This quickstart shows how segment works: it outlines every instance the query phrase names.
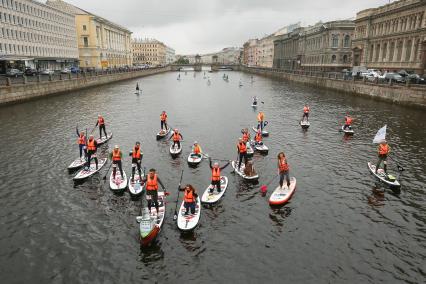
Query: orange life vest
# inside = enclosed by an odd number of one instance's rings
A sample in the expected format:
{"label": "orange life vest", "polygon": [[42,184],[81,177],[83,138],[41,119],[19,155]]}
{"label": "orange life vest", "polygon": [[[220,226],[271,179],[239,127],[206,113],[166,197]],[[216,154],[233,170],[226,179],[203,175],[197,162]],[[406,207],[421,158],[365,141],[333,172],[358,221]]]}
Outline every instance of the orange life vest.
{"label": "orange life vest", "polygon": [[156,173],[152,179],[151,178],[149,174],[147,178],[146,189],[149,190],[158,190],[158,186],[157,175]]}
{"label": "orange life vest", "polygon": [[305,106],[303,111],[305,112],[303,113],[309,113],[310,109],[310,108]]}
{"label": "orange life vest", "polygon": [[200,154],[201,153],[201,149],[199,145],[195,146],[194,145],[193,153],[196,154]]}
{"label": "orange life vest", "polygon": [[378,150],[379,155],[387,155],[389,153],[390,149],[389,145],[387,144],[383,144],[385,145],[380,144]]}
{"label": "orange life vest", "polygon": [[135,146],[132,152],[132,158],[139,159],[141,158],[141,155],[140,148],[137,148]]}
{"label": "orange life vest", "polygon": [[286,160],[286,158],[282,158],[284,159],[280,159],[279,162],[279,170],[280,172],[284,172],[289,170],[289,166]]}
{"label": "orange life vest", "polygon": [[194,194],[193,194],[192,190],[185,190],[184,201],[185,202],[190,203],[195,202]]}
{"label": "orange life vest", "polygon": [[121,152],[118,148],[118,150],[113,150],[112,157],[113,161],[120,161],[121,159]]}
{"label": "orange life vest", "polygon": [[240,153],[243,153],[247,151],[247,148],[245,143],[239,143],[237,144],[237,148],[238,148]]}
{"label": "orange life vest", "polygon": [[249,139],[249,134],[247,133],[243,133],[242,140],[247,143]]}
{"label": "orange life vest", "polygon": [[86,137],[84,135],[80,135],[77,141],[78,144],[81,145],[86,145]]}
{"label": "orange life vest", "polygon": [[259,121],[263,121],[264,120],[264,116],[263,112],[259,112],[259,113],[257,117],[258,122]]}
{"label": "orange life vest", "polygon": [[219,181],[220,179],[220,168],[213,168],[212,171],[212,181]]}
{"label": "orange life vest", "polygon": [[160,116],[161,121],[166,121],[167,119],[167,114],[166,113],[162,113]]}
{"label": "orange life vest", "polygon": [[353,120],[351,117],[345,117],[346,123],[347,125],[351,125],[351,124]]}
{"label": "orange life vest", "polygon": [[88,140],[87,149],[89,151],[96,151],[95,139],[90,140],[90,139]]}
{"label": "orange life vest", "polygon": [[257,134],[256,132],[255,141],[257,142],[261,142],[262,140],[262,134],[258,132]]}
{"label": "orange life vest", "polygon": [[99,117],[98,120],[99,127],[100,125],[104,125],[104,118],[103,117]]}
{"label": "orange life vest", "polygon": [[180,141],[180,137],[179,133],[176,133],[176,131],[173,135],[173,141],[177,141],[175,142]]}

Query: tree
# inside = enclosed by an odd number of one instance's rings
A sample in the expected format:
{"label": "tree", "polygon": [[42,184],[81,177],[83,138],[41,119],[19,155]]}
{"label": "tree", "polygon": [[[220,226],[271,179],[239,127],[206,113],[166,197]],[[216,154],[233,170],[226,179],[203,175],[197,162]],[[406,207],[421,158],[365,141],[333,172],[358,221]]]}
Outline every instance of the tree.
{"label": "tree", "polygon": [[188,59],[184,57],[179,57],[178,61],[177,59],[175,63],[178,64],[189,64],[189,59]]}

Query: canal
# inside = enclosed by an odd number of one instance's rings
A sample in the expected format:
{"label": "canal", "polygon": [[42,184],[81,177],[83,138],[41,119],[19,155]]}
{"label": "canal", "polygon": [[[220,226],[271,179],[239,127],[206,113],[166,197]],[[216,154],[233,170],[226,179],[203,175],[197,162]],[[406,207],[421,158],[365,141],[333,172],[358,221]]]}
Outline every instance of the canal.
{"label": "canal", "polygon": [[[202,73],[181,73],[181,81],[176,80],[177,72],[171,72],[0,108],[1,163],[0,168],[0,269],[3,283],[126,283],[149,280],[160,283],[284,283],[394,283],[399,282],[420,283],[425,281],[426,234],[425,155],[426,137],[424,112],[387,103],[260,77],[236,72],[228,72],[229,82],[222,80],[223,72],[206,74],[211,80],[210,86]],[[151,248],[141,250],[138,241],[138,225],[135,220],[139,210],[139,202],[130,200],[128,192],[121,196],[113,194],[102,180],[106,170],[76,187],[66,167],[78,156],[75,128],[92,130],[98,114],[104,114],[107,130],[113,131],[114,137],[101,151],[105,153],[118,143],[126,153],[137,141],[141,141],[144,154],[143,166],[157,169],[169,193],[165,223],[157,241]],[[180,174],[184,168],[183,183],[191,183],[201,194],[208,184],[211,173],[206,159],[197,169],[189,168],[186,161],[192,141],[197,140],[205,152],[217,159],[235,159],[237,142],[241,129],[256,124],[256,111],[251,108],[251,98],[255,94],[263,103],[260,107],[265,113],[270,137],[264,139],[270,150],[267,156],[255,155],[253,160],[260,177],[259,184],[247,184],[228,167],[223,171],[229,178],[229,186],[225,196],[215,207],[202,209],[200,224],[193,234],[181,234],[172,220]],[[376,183],[367,168],[367,161],[376,161],[376,146],[371,142],[377,129],[388,124],[388,139],[394,159],[406,169],[400,178],[402,187],[399,195]],[[271,183],[265,198],[258,189],[276,174],[276,156],[279,151],[285,151],[289,161],[292,175],[297,178],[297,190],[290,203],[280,208],[270,208],[267,198],[278,183]],[[183,156],[172,161],[166,141],[156,141],[155,135],[159,128],[159,116],[162,110],[168,111],[170,125],[181,130],[184,140]],[[353,137],[345,137],[338,131],[346,113],[355,117]],[[311,106],[311,128],[303,132],[298,124],[305,102]],[[130,157],[124,157],[124,170],[130,172]],[[141,86],[142,92],[139,96],[134,93],[136,82]],[[396,163],[390,160],[390,170],[396,173]]]}

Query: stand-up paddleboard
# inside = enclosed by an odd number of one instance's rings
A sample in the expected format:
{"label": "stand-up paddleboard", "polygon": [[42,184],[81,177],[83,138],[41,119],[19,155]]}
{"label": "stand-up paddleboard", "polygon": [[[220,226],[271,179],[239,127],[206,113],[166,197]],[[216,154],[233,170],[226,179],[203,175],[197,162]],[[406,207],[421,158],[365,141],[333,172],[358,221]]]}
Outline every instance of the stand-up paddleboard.
{"label": "stand-up paddleboard", "polygon": [[253,102],[251,106],[254,108],[258,106],[258,105],[257,101],[256,103]]}
{"label": "stand-up paddleboard", "polygon": [[165,137],[170,133],[171,129],[169,126],[166,130],[163,129],[158,132],[156,137],[157,139],[158,140],[159,140]]}
{"label": "stand-up paddleboard", "polygon": [[158,215],[155,208],[151,208],[151,212],[149,212],[148,208],[143,208],[142,216],[138,216],[136,219],[140,224],[139,228],[140,232],[140,241],[142,246],[147,246],[152,243],[152,242],[157,236],[161,230],[163,223],[165,215],[165,209],[166,211],[165,204],[166,204],[165,200],[165,196],[163,191],[158,191],[158,203],[159,207]]}
{"label": "stand-up paddleboard", "polygon": [[110,140],[112,137],[113,133],[111,132],[105,137],[106,136],[102,136],[102,138],[100,138],[96,139],[98,146],[103,144]]}
{"label": "stand-up paddleboard", "polygon": [[260,177],[258,176],[260,175],[256,174],[252,176],[246,176],[244,173],[245,165],[243,162],[239,171],[238,169],[238,161],[232,161],[231,164],[234,169],[234,171],[240,175],[242,177],[247,180],[256,180]]}
{"label": "stand-up paddleboard", "polygon": [[376,168],[375,164],[374,166],[371,162],[368,162],[368,166],[369,168],[371,173],[378,179],[382,182],[393,188],[398,188],[401,186],[397,179],[392,175],[388,174],[386,176],[386,174],[383,169],[378,169],[377,173],[375,173]]}
{"label": "stand-up paddleboard", "polygon": [[290,186],[288,187],[285,179],[284,182],[283,187],[278,186],[273,192],[270,197],[269,200],[269,204],[272,205],[282,205],[286,203],[290,200],[294,193],[296,188],[296,178],[291,176],[290,181]]}
{"label": "stand-up paddleboard", "polygon": [[180,230],[185,231],[189,231],[194,229],[198,224],[200,217],[201,210],[200,203],[200,199],[201,198],[197,197],[196,202],[195,214],[191,214],[191,212],[190,212],[186,215],[185,216],[186,210],[184,206],[184,200],[181,204],[178,215],[177,221],[177,225]]}
{"label": "stand-up paddleboard", "polygon": [[262,141],[261,144],[257,143],[253,141],[252,142],[253,147],[254,145],[254,149],[262,154],[268,154],[269,149]]}
{"label": "stand-up paddleboard", "polygon": [[[263,129],[262,132],[262,136],[265,137],[269,136],[269,132]],[[258,130],[257,127],[253,126],[252,129],[256,134]]]}
{"label": "stand-up paddleboard", "polygon": [[132,178],[130,174],[128,181],[128,186],[129,192],[132,198],[136,198],[140,196],[143,192],[145,187],[145,183],[140,181],[142,180],[141,179],[138,173],[135,173],[134,177],[134,181],[131,180]]}
{"label": "stand-up paddleboard", "polygon": [[86,162],[86,158],[84,157],[80,158],[78,158],[71,163],[68,167],[68,170],[73,170],[83,167]]}
{"label": "stand-up paddleboard", "polygon": [[352,135],[354,134],[354,130],[351,128],[347,128],[345,129],[343,125],[341,128],[344,133],[348,135]]}
{"label": "stand-up paddleboard", "polygon": [[220,182],[221,184],[221,191],[219,192],[218,193],[216,185],[212,193],[210,193],[210,190],[212,186],[211,184],[209,185],[203,194],[201,198],[201,202],[204,203],[209,203],[207,204],[215,203],[223,196],[227,188],[228,184],[228,179],[226,176],[222,176],[219,178],[221,178]]}
{"label": "stand-up paddleboard", "polygon": [[173,148],[173,141],[170,146],[170,150],[169,148],[170,154],[171,154],[173,158],[174,157],[178,156],[181,153],[182,149],[182,143],[179,148],[177,143]]}
{"label": "stand-up paddleboard", "polygon": [[254,155],[254,151],[252,146],[251,146],[250,142],[247,142],[246,145],[247,151],[247,155],[248,157],[252,157]]}
{"label": "stand-up paddleboard", "polygon": [[190,153],[187,160],[189,165],[192,166],[197,166],[202,160],[202,155],[200,154]]}
{"label": "stand-up paddleboard", "polygon": [[302,120],[301,122],[300,120],[300,124],[303,129],[305,129],[309,128],[310,124],[310,122],[306,120]]}
{"label": "stand-up paddleboard", "polygon": [[[114,179],[113,174],[113,170],[111,170],[110,181],[110,189],[114,192],[120,192],[124,191],[127,187],[127,177],[125,172],[123,169],[123,175],[122,177],[118,167],[117,165],[116,170],[116,174]],[[115,166],[114,164],[113,167]]]}
{"label": "stand-up paddleboard", "polygon": [[82,180],[91,176],[96,173],[106,164],[107,158],[103,158],[98,160],[98,169],[96,169],[96,165],[94,161],[91,162],[89,169],[84,168],[77,173],[74,177],[73,180]]}

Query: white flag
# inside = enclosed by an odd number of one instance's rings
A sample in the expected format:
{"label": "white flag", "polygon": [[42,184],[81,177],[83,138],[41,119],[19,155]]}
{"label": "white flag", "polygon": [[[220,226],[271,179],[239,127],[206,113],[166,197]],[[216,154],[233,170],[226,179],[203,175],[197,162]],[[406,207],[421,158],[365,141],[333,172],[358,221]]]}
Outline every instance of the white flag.
{"label": "white flag", "polygon": [[379,144],[380,143],[384,140],[385,140],[386,136],[386,129],[387,125],[385,125],[385,126],[379,129],[373,140],[373,143]]}

